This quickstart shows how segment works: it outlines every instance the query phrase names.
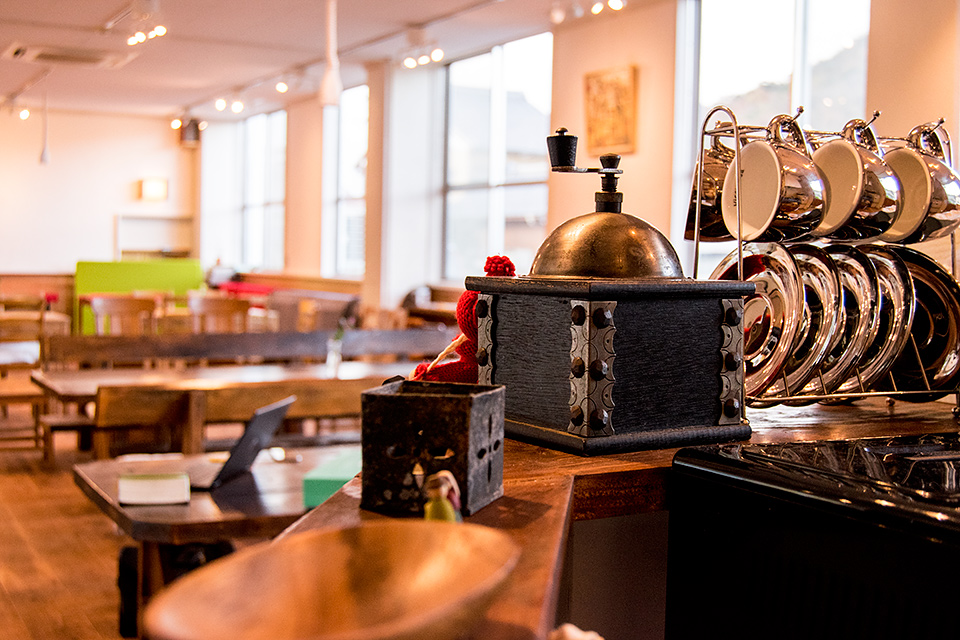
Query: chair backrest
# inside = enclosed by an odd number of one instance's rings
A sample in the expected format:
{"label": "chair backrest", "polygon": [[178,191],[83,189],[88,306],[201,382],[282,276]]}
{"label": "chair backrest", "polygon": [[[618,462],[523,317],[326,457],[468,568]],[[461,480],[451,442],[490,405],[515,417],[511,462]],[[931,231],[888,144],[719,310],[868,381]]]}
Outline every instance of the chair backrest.
{"label": "chair backrest", "polygon": [[187,306],[191,316],[194,333],[242,333],[247,331],[250,302],[244,299],[200,294],[188,296]]}
{"label": "chair backrest", "polygon": [[205,389],[204,423],[229,423],[247,420],[258,407],[294,394],[298,398],[290,408],[286,417],[292,419],[358,416],[361,412],[361,395],[363,391],[380,386],[383,382],[383,376],[376,377],[338,380],[333,384],[326,380],[308,379],[298,379],[264,382],[255,382]]}
{"label": "chair backrest", "polygon": [[44,331],[43,311],[12,310],[0,312],[0,373],[10,369],[36,368],[42,361],[42,355],[41,351],[44,339],[43,335]]}
{"label": "chair backrest", "polygon": [[342,324],[346,327],[353,327],[359,324],[359,313],[360,299],[357,295],[333,292],[296,289],[292,290],[279,289],[270,293],[267,300],[267,308],[277,316],[278,331],[298,331],[305,332],[325,330],[335,330]]}
{"label": "chair backrest", "polygon": [[98,387],[96,403],[95,425],[100,428],[113,428],[164,424],[174,426],[181,426],[187,415],[189,391],[155,386],[104,386]]}
{"label": "chair backrest", "polygon": [[47,302],[44,297],[40,296],[26,295],[16,295],[12,296],[0,296],[0,310],[9,311],[13,310],[30,311],[42,311],[46,309]]}
{"label": "chair backrest", "polygon": [[156,333],[156,324],[155,313],[157,305],[155,298],[147,297],[120,295],[91,296],[89,303],[95,322],[95,332],[99,335],[141,335]]}

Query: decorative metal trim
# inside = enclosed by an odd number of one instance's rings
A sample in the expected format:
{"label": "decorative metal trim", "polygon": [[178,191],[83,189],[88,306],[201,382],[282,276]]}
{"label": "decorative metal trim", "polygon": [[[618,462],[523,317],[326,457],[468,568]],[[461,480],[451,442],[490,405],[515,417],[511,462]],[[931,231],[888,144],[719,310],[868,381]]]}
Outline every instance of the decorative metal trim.
{"label": "decorative metal trim", "polygon": [[477,297],[478,339],[478,383],[488,385],[493,384],[495,363],[494,329],[497,295],[480,293]]}
{"label": "decorative metal trim", "polygon": [[721,386],[719,398],[720,414],[718,425],[740,424],[743,420],[743,384],[744,378],[743,351],[744,333],[742,320],[744,304],[742,299],[721,299],[723,318],[719,327],[722,333],[720,378]]}
{"label": "decorative metal trim", "polygon": [[568,432],[588,437],[614,434],[613,417],[614,360],[615,356],[613,344],[616,327],[614,321],[614,313],[617,301],[599,301],[571,300],[570,400],[570,421],[568,425]]}

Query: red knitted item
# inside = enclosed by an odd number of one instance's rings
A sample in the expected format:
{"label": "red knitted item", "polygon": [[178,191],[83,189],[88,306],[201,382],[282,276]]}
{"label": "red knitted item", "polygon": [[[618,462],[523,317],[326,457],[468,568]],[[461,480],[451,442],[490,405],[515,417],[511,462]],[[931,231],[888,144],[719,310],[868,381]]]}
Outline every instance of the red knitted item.
{"label": "red knitted item", "polygon": [[511,260],[505,256],[492,256],[487,258],[484,269],[487,276],[515,276],[515,267]]}
{"label": "red knitted item", "polygon": [[[417,366],[412,377],[413,380],[455,382],[476,384],[478,380],[478,364],[476,359],[477,345],[477,321],[476,310],[477,292],[468,290],[463,293],[458,301],[456,314],[458,326],[466,340],[457,346],[455,350],[460,357],[455,361],[437,365],[427,373],[428,363],[422,363]],[[487,258],[484,270],[486,275],[515,276],[515,268],[511,260],[504,256],[492,256]]]}

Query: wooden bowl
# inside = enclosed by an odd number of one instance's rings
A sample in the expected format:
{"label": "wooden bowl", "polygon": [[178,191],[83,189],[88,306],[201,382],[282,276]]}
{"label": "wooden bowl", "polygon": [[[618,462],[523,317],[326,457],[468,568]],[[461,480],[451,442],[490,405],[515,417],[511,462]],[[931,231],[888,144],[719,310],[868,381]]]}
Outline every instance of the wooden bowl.
{"label": "wooden bowl", "polygon": [[485,526],[416,520],[393,520],[365,523],[358,527],[307,532],[242,550],[180,578],[150,602],[144,617],[147,634],[152,640],[221,639],[255,639],[284,640],[298,638],[321,640],[421,639],[452,639],[466,631],[485,611],[494,593],[512,571],[520,551],[508,534]]}

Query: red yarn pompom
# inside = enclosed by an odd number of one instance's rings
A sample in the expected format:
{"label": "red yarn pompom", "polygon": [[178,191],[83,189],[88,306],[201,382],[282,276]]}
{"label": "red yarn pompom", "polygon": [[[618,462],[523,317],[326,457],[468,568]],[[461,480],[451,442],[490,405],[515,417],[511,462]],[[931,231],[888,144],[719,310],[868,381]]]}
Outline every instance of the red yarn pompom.
{"label": "red yarn pompom", "polygon": [[491,256],[487,258],[484,269],[486,276],[515,276],[515,267],[511,260],[505,256]]}

